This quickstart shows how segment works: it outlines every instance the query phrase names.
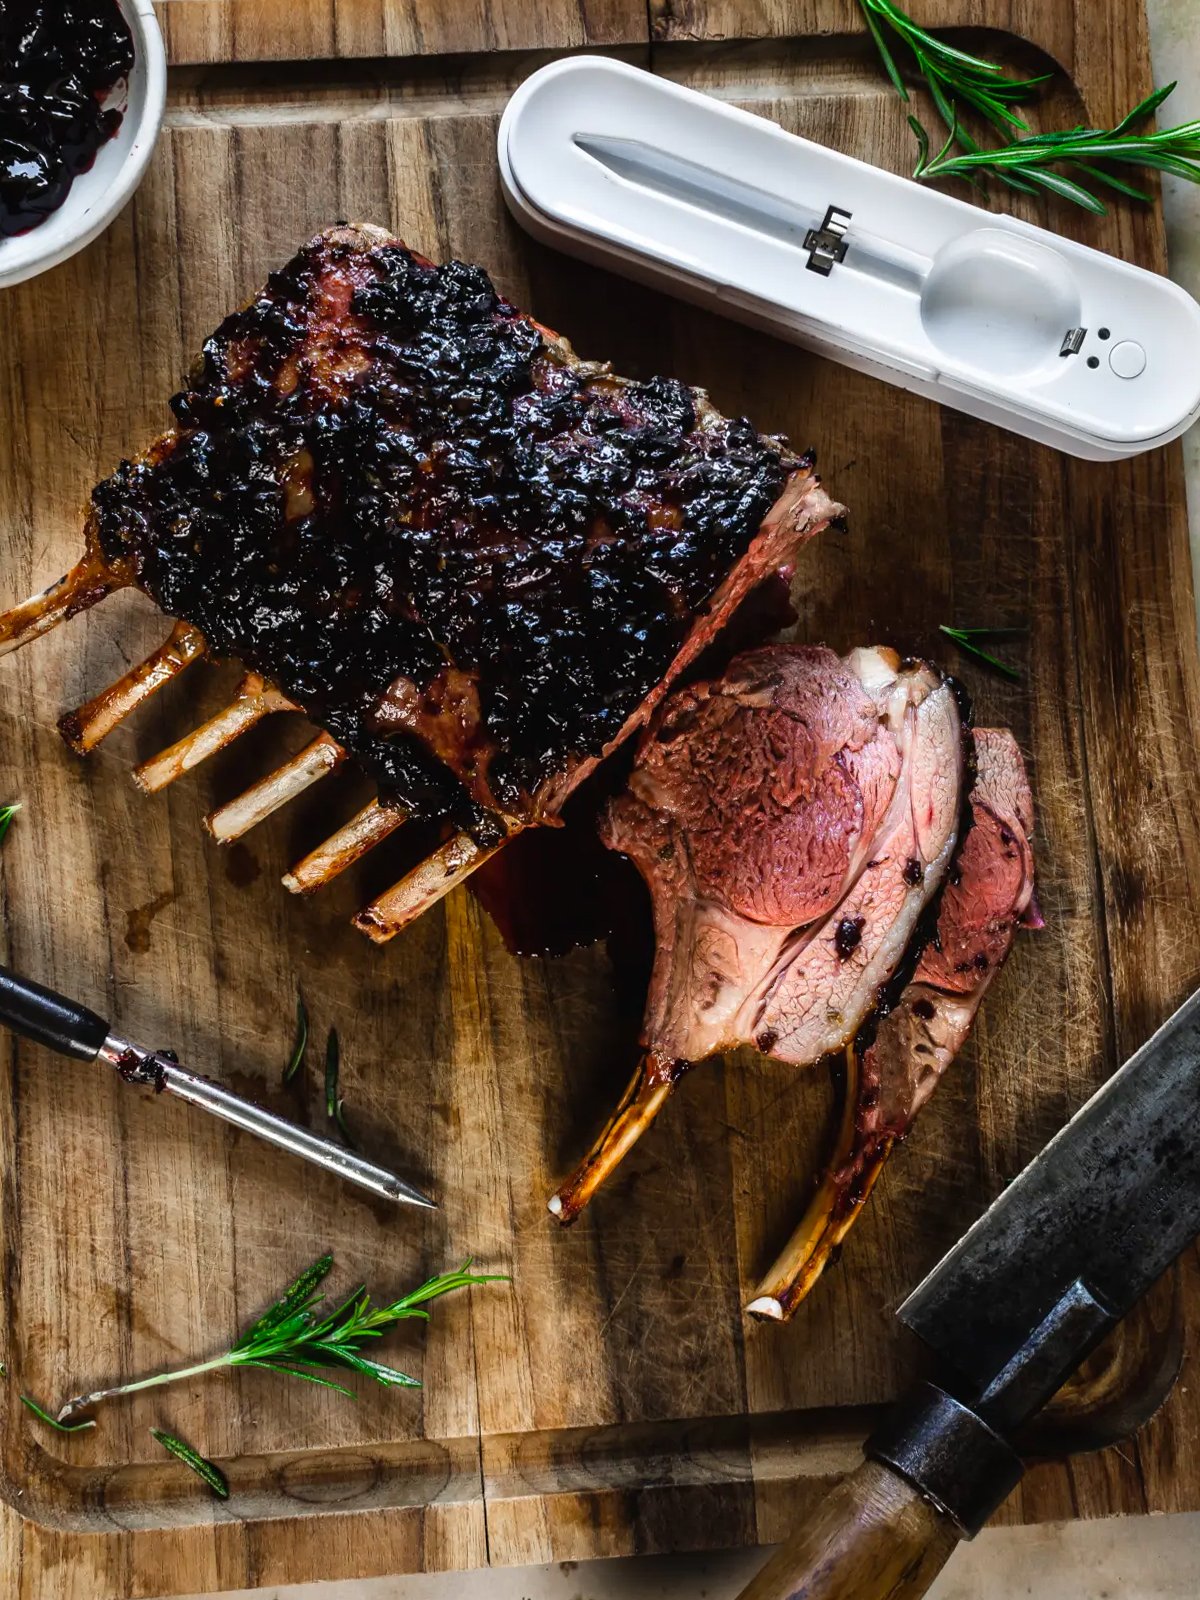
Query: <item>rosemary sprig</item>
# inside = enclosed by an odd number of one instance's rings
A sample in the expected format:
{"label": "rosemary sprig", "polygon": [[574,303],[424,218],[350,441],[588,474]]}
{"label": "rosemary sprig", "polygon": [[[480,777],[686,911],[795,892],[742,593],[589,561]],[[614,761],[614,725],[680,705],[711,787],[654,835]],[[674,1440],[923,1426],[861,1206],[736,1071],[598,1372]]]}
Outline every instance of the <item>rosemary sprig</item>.
{"label": "rosemary sprig", "polygon": [[164,1430],[154,1428],[149,1430],[156,1441],[198,1475],[218,1497],[226,1500],[229,1496],[228,1482],[223,1472],[213,1463],[201,1455],[180,1439]]}
{"label": "rosemary sprig", "polygon": [[22,808],[20,801],[0,806],[0,845],[2,845],[15,816]]}
{"label": "rosemary sprig", "polygon": [[1022,676],[1018,670],[1000,660],[975,641],[982,639],[996,639],[1024,634],[1027,630],[1021,626],[989,628],[958,628],[939,623],[939,631],[950,639],[964,652],[980,660],[1009,680],[1019,682]]}
{"label": "rosemary sprig", "polygon": [[[1103,201],[1078,179],[1079,175],[1129,197],[1148,201],[1148,193],[1111,169],[1111,165],[1153,168],[1200,183],[1200,120],[1149,133],[1142,127],[1176,87],[1173,83],[1151,93],[1111,129],[1092,129],[1080,126],[1057,133],[1034,133],[1014,108],[1029,100],[1048,77],[1011,78],[1001,66],[958,49],[921,28],[892,0],[858,0],[890,80],[905,103],[911,100],[888,37],[906,47],[948,132],[937,155],[931,155],[931,138],[916,115],[907,117],[919,147],[913,176],[922,182],[955,177],[973,180],[986,173],[1027,194],[1044,189],[1098,214],[1106,210]],[[1005,141],[997,148],[983,148],[962,124],[963,113],[970,109],[984,118]],[[1075,177],[1052,169],[1064,165]]]}
{"label": "rosemary sprig", "polygon": [[308,1040],[308,1015],[302,993],[297,993],[296,1031],[293,1049],[283,1073],[282,1082],[285,1086],[290,1083],[302,1066],[306,1052]]}
{"label": "rosemary sprig", "polygon": [[345,1120],[343,1099],[339,1095],[340,1059],[340,1044],[336,1028],[330,1030],[327,1040],[325,1063],[325,1079],[326,1113],[329,1120],[335,1122],[347,1145],[353,1147],[354,1143]]}
{"label": "rosemary sprig", "polygon": [[1150,199],[1145,192],[1095,164],[1105,162],[1154,168],[1200,183],[1200,120],[1155,132],[1136,132],[1137,125],[1149,117],[1176,85],[1172,84],[1151,94],[1112,129],[1098,130],[1080,127],[1060,132],[1030,134],[996,149],[983,149],[973,144],[960,150],[961,134],[956,121],[939,154],[930,158],[927,137],[915,118],[909,117],[921,149],[914,176],[926,181],[950,177],[972,178],[978,170],[986,170],[1004,177],[1016,172],[1026,180],[1043,185],[1101,215],[1106,209],[1102,201],[1081,185],[1045,169],[1052,163],[1065,163],[1133,198]]}
{"label": "rosemary sprig", "polygon": [[475,1285],[508,1280],[502,1275],[472,1274],[470,1259],[459,1269],[433,1278],[405,1296],[384,1305],[374,1305],[366,1289],[360,1287],[332,1310],[326,1310],[321,1286],[333,1266],[331,1254],[319,1258],[286,1289],[280,1298],[223,1353],[192,1365],[71,1398],[59,1409],[58,1422],[66,1422],[105,1400],[224,1369],[248,1366],[295,1377],[353,1396],[353,1392],[319,1372],[333,1370],[363,1374],[388,1387],[420,1387],[419,1380],[361,1354],[359,1347],[409,1318],[428,1319],[425,1305],[447,1294]]}

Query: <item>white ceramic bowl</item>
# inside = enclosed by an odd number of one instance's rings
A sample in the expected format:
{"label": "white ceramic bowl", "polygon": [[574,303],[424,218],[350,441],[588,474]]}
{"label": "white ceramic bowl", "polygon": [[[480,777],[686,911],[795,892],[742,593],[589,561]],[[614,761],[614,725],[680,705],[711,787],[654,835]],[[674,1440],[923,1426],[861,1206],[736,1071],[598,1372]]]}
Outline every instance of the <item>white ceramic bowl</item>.
{"label": "white ceramic bowl", "polygon": [[101,147],[90,170],[76,178],[63,205],[44,222],[21,236],[0,240],[0,288],[17,283],[59,264],[83,248],[105,229],[131,197],[144,175],[162,122],[166,87],[166,59],[162,37],[150,0],[118,0],[133,33],[135,59],[126,91],[119,84],[112,103],[127,103],[119,134]]}

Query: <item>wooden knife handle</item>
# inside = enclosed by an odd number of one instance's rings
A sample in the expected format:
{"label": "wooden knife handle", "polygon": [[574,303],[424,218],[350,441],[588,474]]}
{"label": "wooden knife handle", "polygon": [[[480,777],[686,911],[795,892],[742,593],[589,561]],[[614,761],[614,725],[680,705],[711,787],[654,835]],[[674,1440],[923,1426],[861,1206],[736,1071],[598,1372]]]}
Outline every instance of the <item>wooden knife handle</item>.
{"label": "wooden knife handle", "polygon": [[955,1525],[905,1480],[881,1463],[869,1459],[834,1488],[808,1523],[779,1548],[737,1600],[916,1600],[925,1594],[960,1539]]}

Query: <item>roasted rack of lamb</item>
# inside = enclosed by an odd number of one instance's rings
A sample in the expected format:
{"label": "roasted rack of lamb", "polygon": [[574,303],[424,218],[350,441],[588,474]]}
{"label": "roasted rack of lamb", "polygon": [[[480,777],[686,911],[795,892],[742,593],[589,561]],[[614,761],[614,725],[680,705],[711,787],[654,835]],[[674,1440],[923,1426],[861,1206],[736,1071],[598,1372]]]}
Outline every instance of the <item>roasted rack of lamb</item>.
{"label": "roasted rack of lamb", "polygon": [[664,701],[642,734],[628,791],[608,805],[604,841],[633,859],[651,891],[656,951],[637,1068],[623,1099],[586,1159],[549,1203],[561,1222],[571,1223],[644,1132],[690,1065],[743,1044],[796,1067],[832,1059],[841,1069],[846,1100],[836,1147],[801,1224],[749,1303],[752,1314],[780,1320],[791,1315],[847,1233],[896,1141],[902,1138],[964,1041],[986,987],[1008,954],[1016,926],[1038,921],[1033,898],[1032,805],[1021,756],[1008,731],[967,727],[957,686],[923,662],[904,663],[889,649],[858,649],[843,661],[828,649],[775,645],[738,656],[720,679],[678,689]]}
{"label": "roasted rack of lamb", "polygon": [[0,652],[13,648],[125,586],[137,585],[178,622],[161,649],[60,724],[70,745],[86,753],[141,702],[205,654],[239,658],[248,673],[224,711],[134,772],[144,791],[158,790],[270,714],[300,710],[322,731],[298,755],[206,819],[217,840],[231,841],[350,757],[377,781],[378,798],[296,865],[283,880],[293,892],[315,889],[410,819],[442,822],[443,838],[433,854],[356,918],[375,941],[390,938],[522,828],[553,819],[572,790],[638,727],[749,594],[774,572],[790,572],[800,544],[838,515],[803,456],[716,412],[705,395],[666,378],[634,383],[577,357],[567,343],[498,296],[484,271],[456,262],[436,267],[375,227],[336,227],[312,241],[208,341],[187,388],[171,401],[177,425],[94,489],[81,562],[52,588],[0,617]]}

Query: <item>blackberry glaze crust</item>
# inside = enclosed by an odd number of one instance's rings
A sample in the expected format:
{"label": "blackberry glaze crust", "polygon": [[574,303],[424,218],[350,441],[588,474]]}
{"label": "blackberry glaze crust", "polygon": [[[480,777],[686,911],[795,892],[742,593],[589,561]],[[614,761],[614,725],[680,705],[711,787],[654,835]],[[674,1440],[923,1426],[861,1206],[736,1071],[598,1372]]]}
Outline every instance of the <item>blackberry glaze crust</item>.
{"label": "blackberry glaze crust", "polygon": [[719,588],[747,552],[791,480],[806,487],[810,527],[791,529],[791,547],[836,512],[787,446],[717,414],[702,393],[665,378],[633,383],[576,358],[569,345],[498,296],[483,270],[457,262],[437,267],[376,230],[338,228],[312,241],[209,340],[188,387],[171,401],[178,427],[95,489],[90,537],[104,566],[201,631],[213,652],[237,657],[279,687],[348,750],[410,814],[450,818],[484,839],[511,819],[533,819],[562,788],[561,775],[605,752],[668,672]]}

